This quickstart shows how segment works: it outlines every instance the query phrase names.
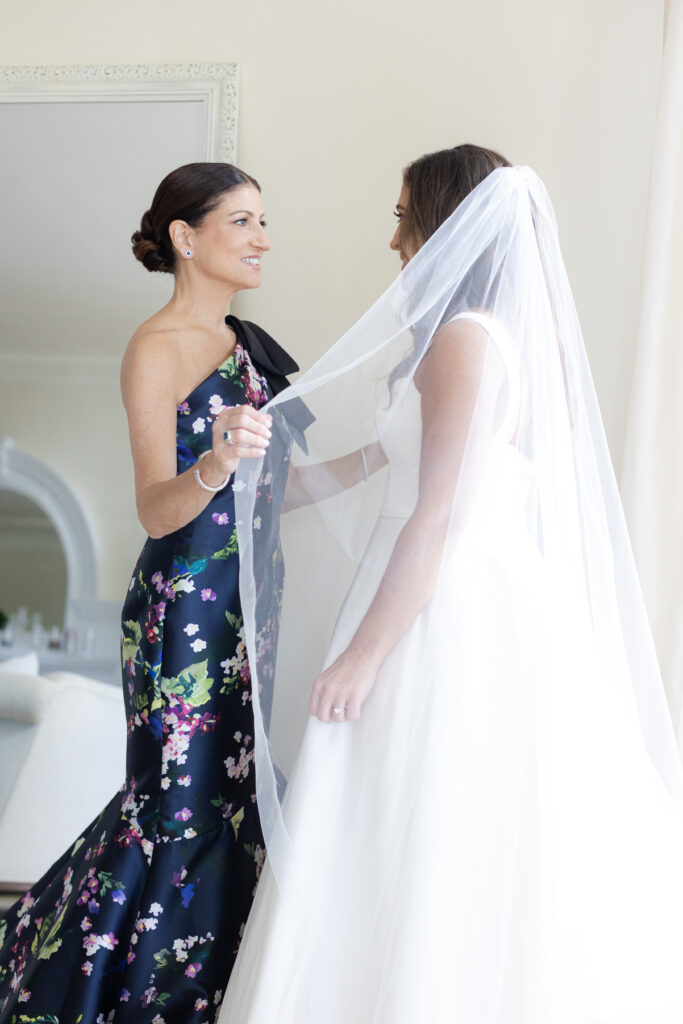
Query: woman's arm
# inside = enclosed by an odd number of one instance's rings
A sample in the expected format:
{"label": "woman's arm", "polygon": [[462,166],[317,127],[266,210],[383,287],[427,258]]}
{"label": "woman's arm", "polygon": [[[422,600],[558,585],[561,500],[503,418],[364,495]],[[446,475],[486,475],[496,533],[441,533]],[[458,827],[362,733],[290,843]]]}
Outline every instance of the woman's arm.
{"label": "woman's arm", "polygon": [[[177,388],[179,367],[165,335],[161,332],[146,334],[132,340],[123,359],[121,374],[122,395],[128,418],[130,439],[135,475],[136,503],[140,522],[151,537],[160,538],[186,525],[208,505],[213,495],[201,488],[194,477],[194,466],[177,476],[176,434],[178,397]],[[223,410],[213,424],[212,449],[200,465],[201,479],[209,486],[216,487],[234,472],[241,458],[260,457],[267,446],[270,435],[270,417],[245,404]],[[231,429],[235,444],[231,446],[222,440],[222,432]]]}
{"label": "woman's arm", "polygon": [[[328,723],[359,719],[361,704],[372,688],[381,663],[429,602],[435,590],[454,505],[455,492],[481,382],[489,335],[476,323],[462,319],[440,328],[415,380],[422,395],[422,443],[418,500],[414,511],[399,535],[380,586],[350,645],[335,662],[316,679],[309,705],[309,713]],[[346,707],[346,717],[333,714],[333,707]]]}
{"label": "woman's arm", "polygon": [[292,467],[289,472],[282,509],[282,513],[323,500],[351,487],[368,478],[384,466],[388,460],[379,442],[372,443],[338,458],[310,466]]}

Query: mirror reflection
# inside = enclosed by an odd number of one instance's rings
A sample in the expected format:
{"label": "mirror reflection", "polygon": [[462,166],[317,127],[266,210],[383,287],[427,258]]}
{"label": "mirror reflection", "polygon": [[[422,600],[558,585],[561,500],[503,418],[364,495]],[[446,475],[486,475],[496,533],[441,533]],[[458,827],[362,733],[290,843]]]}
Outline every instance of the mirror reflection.
{"label": "mirror reflection", "polygon": [[41,639],[55,629],[61,631],[64,625],[67,582],[67,569],[63,546],[55,528],[48,516],[35,502],[23,495],[10,490],[0,489],[0,554],[2,569],[0,576],[0,627],[4,632],[11,631],[12,643],[18,643],[21,633],[39,634],[33,640]]}

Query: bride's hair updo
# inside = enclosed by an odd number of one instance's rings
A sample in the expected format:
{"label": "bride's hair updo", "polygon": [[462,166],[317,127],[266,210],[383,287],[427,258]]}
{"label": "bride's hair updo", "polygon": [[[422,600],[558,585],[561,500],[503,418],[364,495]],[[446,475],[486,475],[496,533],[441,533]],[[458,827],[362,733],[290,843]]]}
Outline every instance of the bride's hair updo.
{"label": "bride's hair updo", "polygon": [[133,254],[150,271],[175,273],[176,256],[169,234],[169,226],[173,220],[182,220],[192,227],[198,228],[208,213],[216,207],[225,194],[242,185],[250,185],[260,190],[260,185],[255,179],[235,166],[226,163],[198,162],[181,166],[166,176],[157,188],[150,209],[143,214],[139,230],[131,236]]}
{"label": "bride's hair updo", "polygon": [[403,180],[410,193],[409,205],[401,220],[400,237],[401,250],[406,254],[413,255],[452,213],[463,200],[496,168],[511,166],[506,158],[494,151],[471,144],[464,144],[452,148],[424,155],[407,166],[403,172]]}

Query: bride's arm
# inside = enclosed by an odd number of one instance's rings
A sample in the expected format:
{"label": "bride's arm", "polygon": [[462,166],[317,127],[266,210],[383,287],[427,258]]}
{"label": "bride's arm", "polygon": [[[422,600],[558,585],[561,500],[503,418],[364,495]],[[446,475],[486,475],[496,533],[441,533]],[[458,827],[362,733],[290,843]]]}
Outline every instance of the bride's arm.
{"label": "bride's arm", "polygon": [[372,443],[338,458],[314,465],[291,468],[288,476],[282,509],[282,513],[326,499],[367,479],[385,465],[387,461],[386,456],[379,442]]}
{"label": "bride's arm", "polygon": [[[382,661],[405,633],[433,596],[452,515],[459,474],[480,387],[489,335],[477,324],[462,318],[440,329],[420,367],[416,381],[422,396],[422,442],[418,499],[414,511],[398,537],[381,583],[349,646],[335,662],[316,679],[310,701],[309,712],[325,722],[359,719],[361,705],[371,689]],[[334,715],[333,707],[346,707],[346,716]]]}

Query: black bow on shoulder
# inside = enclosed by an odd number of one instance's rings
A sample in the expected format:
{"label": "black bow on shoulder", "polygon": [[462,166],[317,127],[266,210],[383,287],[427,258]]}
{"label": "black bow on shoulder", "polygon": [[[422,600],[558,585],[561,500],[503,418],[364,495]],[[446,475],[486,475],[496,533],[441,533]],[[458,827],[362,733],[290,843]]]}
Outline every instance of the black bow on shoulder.
{"label": "black bow on shoulder", "polygon": [[[256,324],[229,315],[225,317],[227,325],[232,328],[243,346],[248,352],[253,362],[266,378],[274,396],[289,386],[287,375],[298,371],[299,367],[293,358],[265,331]],[[280,415],[286,410],[286,429],[290,439],[296,442],[304,452],[308,452],[307,444],[304,435],[309,426],[315,421],[315,417],[300,398],[296,397],[280,408]]]}
{"label": "black bow on shoulder", "polygon": [[275,395],[288,386],[287,376],[298,371],[299,367],[295,361],[267,332],[254,323],[240,320],[229,314],[225,319],[228,326],[232,328],[243,346],[249,353],[252,360],[267,379]]}

